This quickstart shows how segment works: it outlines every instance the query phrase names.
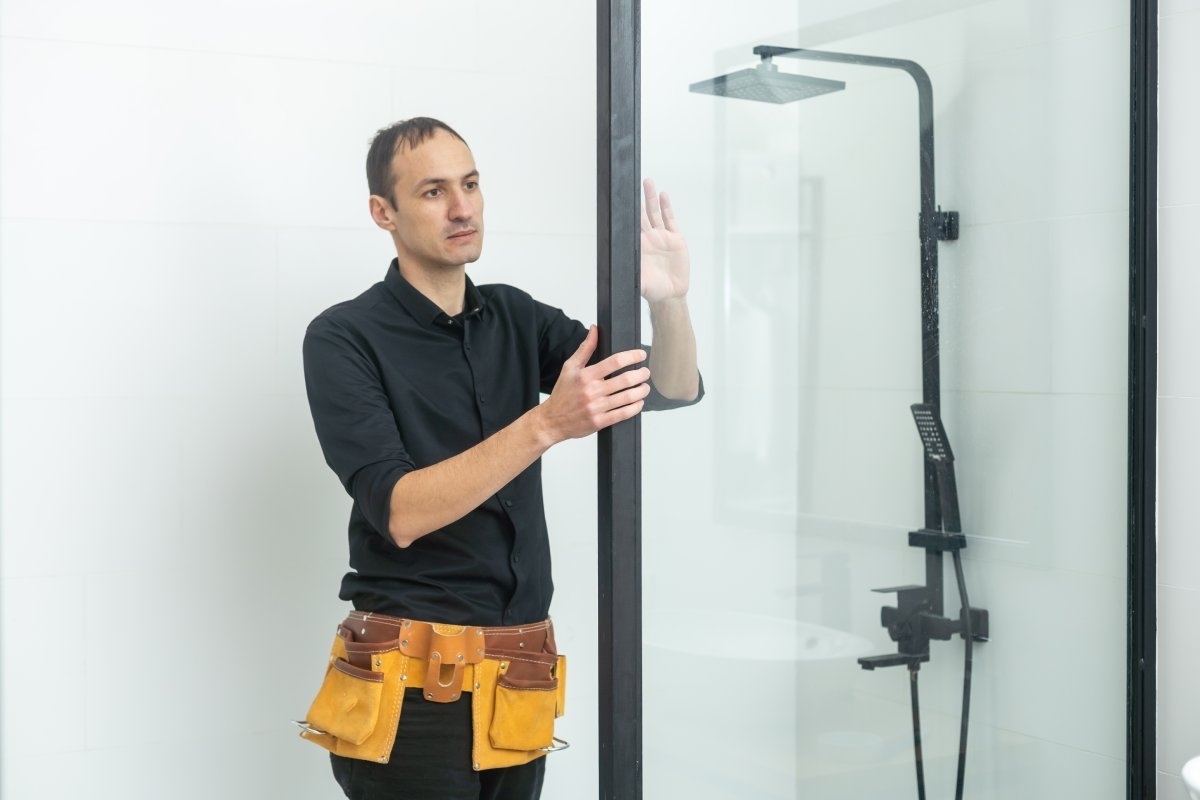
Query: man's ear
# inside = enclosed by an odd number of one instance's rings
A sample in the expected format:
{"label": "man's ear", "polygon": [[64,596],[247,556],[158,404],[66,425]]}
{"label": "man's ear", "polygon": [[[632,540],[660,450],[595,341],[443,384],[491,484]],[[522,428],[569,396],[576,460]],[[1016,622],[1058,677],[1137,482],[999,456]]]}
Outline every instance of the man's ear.
{"label": "man's ear", "polygon": [[394,220],[395,211],[391,204],[387,199],[377,195],[371,195],[369,199],[369,210],[372,218],[377,226],[385,230],[391,231],[395,232],[396,226]]}

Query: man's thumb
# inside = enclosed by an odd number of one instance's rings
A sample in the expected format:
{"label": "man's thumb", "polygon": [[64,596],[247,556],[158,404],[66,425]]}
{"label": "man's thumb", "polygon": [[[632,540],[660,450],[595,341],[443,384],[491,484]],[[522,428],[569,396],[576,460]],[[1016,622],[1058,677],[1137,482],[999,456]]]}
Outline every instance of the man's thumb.
{"label": "man's thumb", "polygon": [[567,363],[577,368],[581,368],[586,365],[596,349],[598,341],[598,330],[597,326],[593,325],[589,327],[587,335],[575,352],[570,358]]}

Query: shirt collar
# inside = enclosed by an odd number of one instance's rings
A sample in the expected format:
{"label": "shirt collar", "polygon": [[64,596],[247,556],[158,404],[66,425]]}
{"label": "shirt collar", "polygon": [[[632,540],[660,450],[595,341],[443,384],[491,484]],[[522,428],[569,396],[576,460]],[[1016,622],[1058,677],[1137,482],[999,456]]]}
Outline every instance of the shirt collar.
{"label": "shirt collar", "polygon": [[[444,322],[448,317],[439,307],[410,284],[400,273],[398,259],[393,258],[384,279],[385,285],[413,318],[426,327],[434,327],[439,321]],[[466,276],[463,317],[477,317],[484,306],[484,298],[467,275]]]}

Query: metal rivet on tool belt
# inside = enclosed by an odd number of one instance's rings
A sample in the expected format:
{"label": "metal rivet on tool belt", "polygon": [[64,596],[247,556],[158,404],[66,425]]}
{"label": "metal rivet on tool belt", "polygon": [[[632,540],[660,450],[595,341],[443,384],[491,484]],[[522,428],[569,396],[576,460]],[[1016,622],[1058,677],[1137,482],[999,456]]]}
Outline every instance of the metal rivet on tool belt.
{"label": "metal rivet on tool belt", "polygon": [[428,699],[432,700],[434,696],[433,695],[432,693],[427,693],[427,699]]}
{"label": "metal rivet on tool belt", "polygon": [[406,682],[407,680],[407,675],[402,674],[400,677],[400,679],[402,682]]}
{"label": "metal rivet on tool belt", "polygon": [[457,660],[461,662],[462,660],[463,662],[464,658],[463,654],[459,653],[458,655],[457,653]]}
{"label": "metal rivet on tool belt", "polygon": [[483,635],[484,632],[483,629],[477,629],[477,634],[479,635]]}
{"label": "metal rivet on tool belt", "polygon": [[451,700],[457,700],[458,698],[458,694],[455,694],[451,695]]}
{"label": "metal rivet on tool belt", "polygon": [[525,647],[525,643],[523,642],[521,642],[517,644],[519,644],[519,648],[523,648]]}
{"label": "metal rivet on tool belt", "polygon": [[479,770],[479,764],[477,762],[473,763],[474,770]]}
{"label": "metal rivet on tool belt", "polygon": [[482,655],[484,652],[483,648],[477,648],[477,654]]}
{"label": "metal rivet on tool belt", "polygon": [[480,689],[480,685],[479,683],[475,683],[474,687],[477,691],[478,690]]}
{"label": "metal rivet on tool belt", "polygon": [[382,662],[381,659],[377,658],[375,662],[376,667],[377,666],[381,666]]}
{"label": "metal rivet on tool belt", "polygon": [[507,663],[502,661],[500,665],[501,669],[506,669],[507,667]]}
{"label": "metal rivet on tool belt", "polygon": [[402,640],[401,642],[401,646],[404,647],[404,646],[408,646],[408,641],[406,640]]}
{"label": "metal rivet on tool belt", "polygon": [[411,626],[411,621],[405,621],[404,626],[406,628],[412,627]]}
{"label": "metal rivet on tool belt", "polygon": [[360,628],[360,635],[366,635],[366,628],[362,628],[361,630]]}

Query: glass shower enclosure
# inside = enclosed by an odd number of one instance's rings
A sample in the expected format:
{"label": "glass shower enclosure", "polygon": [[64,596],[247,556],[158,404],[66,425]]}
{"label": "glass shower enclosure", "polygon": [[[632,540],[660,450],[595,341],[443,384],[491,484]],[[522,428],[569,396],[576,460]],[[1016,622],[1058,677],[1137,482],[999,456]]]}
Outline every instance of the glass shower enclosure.
{"label": "glass shower enclosure", "polygon": [[[1121,798],[1126,791],[1129,210],[1129,4],[997,0],[806,3],[751,0],[746,3],[643,3],[640,14],[640,102],[640,172],[670,194],[692,256],[691,304],[707,398],[691,409],[644,419],[616,437],[600,483],[640,479],[640,519],[607,520],[617,538],[640,528],[640,553],[601,565],[601,588],[633,565],[641,576],[640,659],[611,664],[600,698],[621,708],[640,691],[641,726],[634,732],[615,715],[604,740],[640,744],[646,798]],[[625,637],[633,611],[614,598],[600,636]],[[601,187],[622,153],[619,138],[601,162]],[[613,290],[613,305],[637,302]]]}

